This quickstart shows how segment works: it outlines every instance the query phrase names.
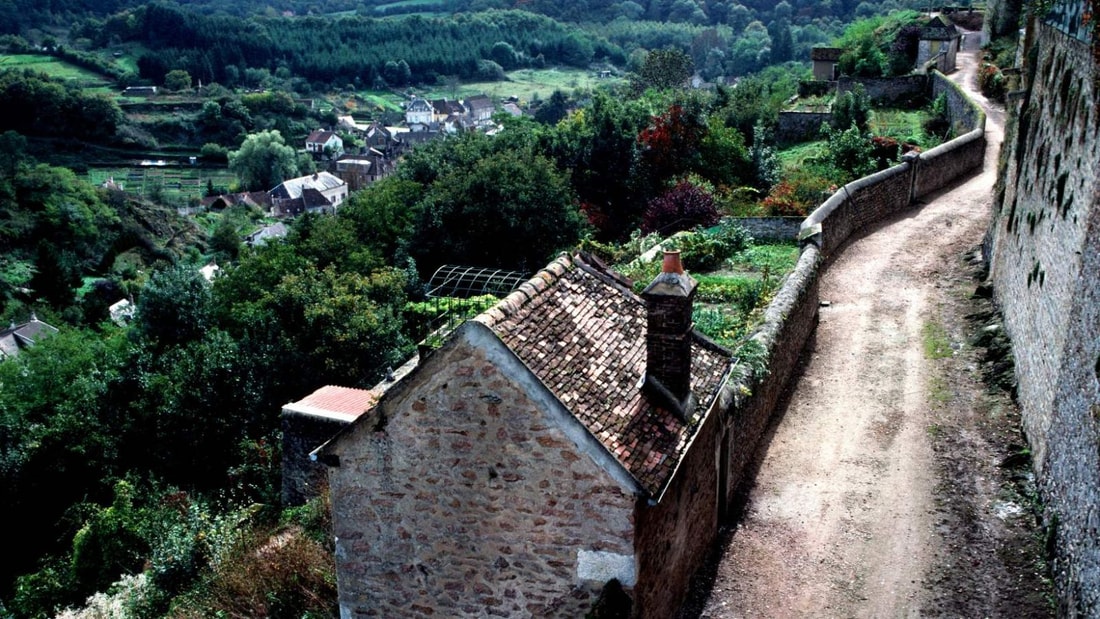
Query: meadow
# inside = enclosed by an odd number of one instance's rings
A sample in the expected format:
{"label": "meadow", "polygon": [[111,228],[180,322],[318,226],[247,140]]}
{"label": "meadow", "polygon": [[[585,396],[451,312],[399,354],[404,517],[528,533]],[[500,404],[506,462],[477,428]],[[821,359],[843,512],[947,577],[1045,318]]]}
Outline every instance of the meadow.
{"label": "meadow", "polygon": [[97,91],[104,91],[113,90],[113,81],[102,75],[48,55],[30,54],[6,54],[0,56],[0,70],[13,69],[29,69],[47,74],[51,77],[63,80],[85,89]]}

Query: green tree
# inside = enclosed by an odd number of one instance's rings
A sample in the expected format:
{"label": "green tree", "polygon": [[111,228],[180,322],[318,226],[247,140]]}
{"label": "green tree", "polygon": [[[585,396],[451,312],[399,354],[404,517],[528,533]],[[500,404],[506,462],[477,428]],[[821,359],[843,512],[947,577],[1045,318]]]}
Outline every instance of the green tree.
{"label": "green tree", "polygon": [[508,43],[504,41],[495,42],[490,50],[490,59],[499,64],[506,72],[515,69],[518,63],[518,57],[515,49]]}
{"label": "green tree", "polygon": [[198,270],[190,266],[181,264],[155,272],[142,291],[137,307],[135,325],[149,340],[162,346],[179,344],[200,338],[202,334],[210,325],[210,285]]}
{"label": "green tree", "polygon": [[[129,342],[123,332],[109,330],[100,334],[64,328],[58,333],[41,341],[15,358],[0,363],[0,503],[6,507],[0,513],[0,527],[20,532],[21,543],[8,545],[0,571],[0,578],[8,584],[15,575],[31,570],[36,558],[44,553],[65,551],[72,533],[71,524],[63,518],[76,502],[110,500],[110,478],[117,476],[120,439],[125,424],[124,407],[129,395],[118,385],[129,363]],[[76,603],[82,597],[72,595],[71,585],[55,590],[50,583],[69,584],[69,566],[57,566],[25,581],[25,602],[49,613],[56,604]]]}
{"label": "green tree", "polygon": [[422,202],[409,250],[419,265],[429,271],[445,263],[464,264],[530,271],[541,267],[558,251],[571,247],[579,240],[584,224],[565,176],[546,158],[528,151],[495,153],[477,162],[469,169],[453,169],[434,183]]}
{"label": "green tree", "polygon": [[228,154],[229,169],[240,179],[242,187],[249,190],[265,190],[273,188],[287,178],[291,178],[299,174],[298,159],[295,149],[286,144],[280,132],[276,130],[269,130],[249,135],[244,141],[239,149]]}
{"label": "green tree", "polygon": [[374,183],[365,190],[354,193],[337,214],[337,218],[351,223],[355,230],[358,242],[372,249],[376,254],[384,258],[393,265],[399,248],[403,247],[412,233],[412,226],[415,219],[415,205],[423,194],[422,186],[412,181],[392,176]]}
{"label": "green tree", "polygon": [[695,71],[691,57],[682,50],[670,47],[651,51],[647,54],[643,65],[637,75],[632,78],[632,83],[636,92],[640,92],[650,88],[660,90],[685,87]]}
{"label": "green tree", "polygon": [[223,218],[219,223],[211,237],[209,242],[210,248],[218,259],[224,262],[235,260],[239,254],[242,243],[235,226],[229,219]]}
{"label": "green tree", "polygon": [[847,129],[841,130],[823,128],[828,139],[828,151],[829,161],[839,173],[842,182],[846,183],[874,172],[876,168],[876,161],[873,155],[873,146],[871,142],[856,125],[852,124]]}
{"label": "green tree", "polygon": [[707,133],[700,144],[699,163],[695,171],[701,176],[716,186],[737,187],[743,185],[751,184],[754,175],[752,156],[746,146],[744,137],[736,128],[722,126],[716,118],[712,118]]}
{"label": "green tree", "polygon": [[836,130],[845,130],[854,125],[860,133],[867,133],[871,112],[870,100],[862,84],[856,84],[853,88],[836,96],[830,108],[831,116],[829,125]]}
{"label": "green tree", "polygon": [[559,122],[566,114],[568,110],[568,97],[559,89],[555,89],[547,100],[543,101],[535,112],[534,117],[537,121],[544,124],[553,125]]}
{"label": "green tree", "polygon": [[126,481],[118,481],[114,487],[114,498],[110,506],[96,509],[73,538],[71,561],[71,567],[80,593],[85,595],[104,590],[124,574],[132,574],[139,571],[150,547],[145,536],[149,533],[142,530],[139,514],[133,503],[134,487]]}
{"label": "green tree", "polygon": [[639,156],[638,135],[650,118],[637,103],[623,101],[598,91],[584,113],[572,116],[557,125],[547,137],[545,149],[554,157],[562,168],[571,171],[573,184],[589,222],[594,226],[602,240],[623,239],[639,225],[646,198],[638,196],[637,167]]}
{"label": "green tree", "polygon": [[192,85],[192,77],[186,70],[176,69],[166,73],[164,80],[164,87],[171,91],[180,91],[189,90]]}

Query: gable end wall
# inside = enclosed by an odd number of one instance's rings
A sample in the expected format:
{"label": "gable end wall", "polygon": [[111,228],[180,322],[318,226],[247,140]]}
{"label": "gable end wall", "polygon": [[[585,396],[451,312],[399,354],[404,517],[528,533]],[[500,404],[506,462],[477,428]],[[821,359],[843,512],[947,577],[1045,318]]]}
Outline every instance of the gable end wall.
{"label": "gable end wall", "polygon": [[485,617],[582,617],[589,610],[607,579],[616,576],[629,580],[633,577],[634,494],[606,473],[560,429],[552,417],[528,394],[532,386],[506,366],[511,363],[497,351],[460,339],[437,351],[395,396],[384,401],[382,432],[360,423],[334,448],[341,463],[329,471],[336,544],[339,595],[342,617]]}

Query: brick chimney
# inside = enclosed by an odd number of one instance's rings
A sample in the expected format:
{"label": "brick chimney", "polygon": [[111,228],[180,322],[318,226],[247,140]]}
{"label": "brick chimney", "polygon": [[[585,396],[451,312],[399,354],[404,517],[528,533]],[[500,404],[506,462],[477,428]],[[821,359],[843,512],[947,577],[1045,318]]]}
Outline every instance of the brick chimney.
{"label": "brick chimney", "polygon": [[698,283],[683,270],[679,251],[665,251],[662,264],[662,271],[641,294],[647,305],[647,322],[646,345],[647,356],[645,381],[647,385],[672,397],[674,403],[684,410],[690,395],[692,323],[693,300]]}

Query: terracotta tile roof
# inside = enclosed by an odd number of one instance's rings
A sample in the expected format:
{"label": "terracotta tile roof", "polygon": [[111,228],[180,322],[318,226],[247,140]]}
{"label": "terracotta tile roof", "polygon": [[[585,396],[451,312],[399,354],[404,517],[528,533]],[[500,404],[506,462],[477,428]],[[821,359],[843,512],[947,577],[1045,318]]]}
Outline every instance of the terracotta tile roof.
{"label": "terracotta tile roof", "polygon": [[563,255],[495,307],[475,319],[491,329],[505,343],[576,418],[607,448],[653,497],[659,496],[674,472],[730,366],[730,354],[698,336],[692,346],[692,390],[697,404],[684,421],[662,402],[650,397],[641,389],[646,360],[646,310],[644,301],[628,289],[627,283],[578,257],[571,259]]}
{"label": "terracotta tile roof", "polygon": [[326,386],[319,389],[297,402],[287,404],[283,409],[297,412],[325,416],[332,416],[352,421],[375,404],[379,397],[379,393],[374,390],[366,390],[335,386]]}

